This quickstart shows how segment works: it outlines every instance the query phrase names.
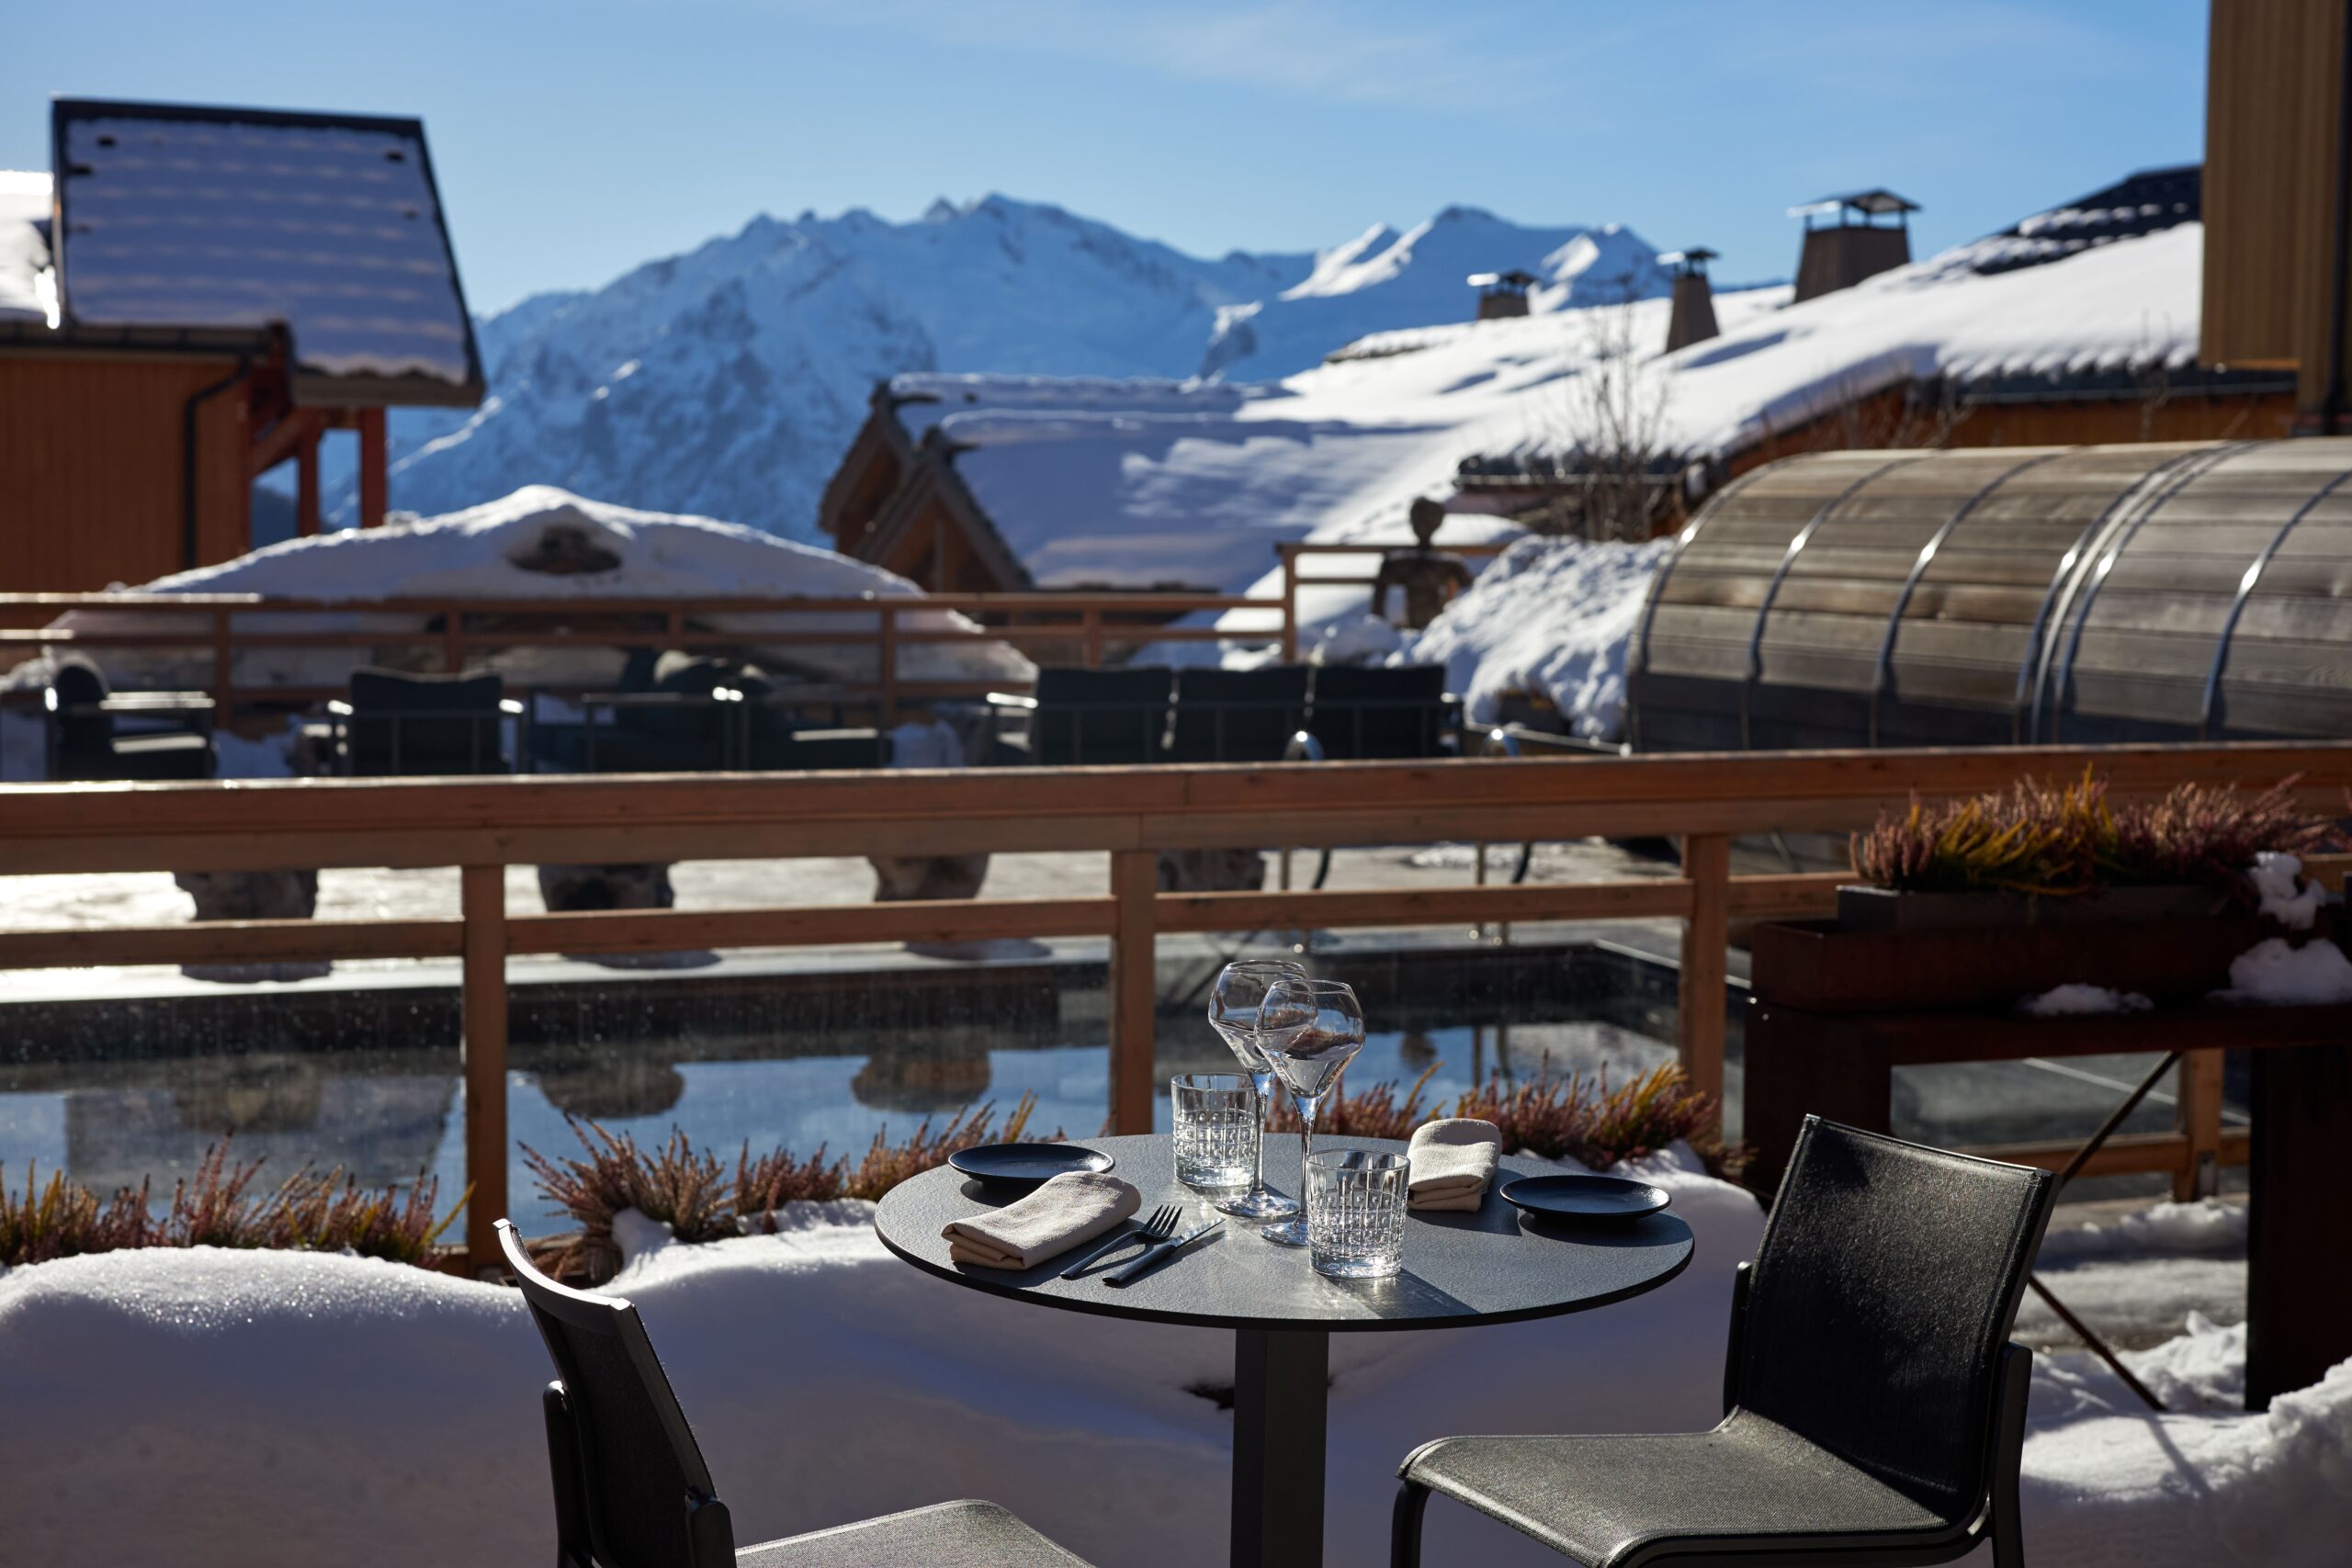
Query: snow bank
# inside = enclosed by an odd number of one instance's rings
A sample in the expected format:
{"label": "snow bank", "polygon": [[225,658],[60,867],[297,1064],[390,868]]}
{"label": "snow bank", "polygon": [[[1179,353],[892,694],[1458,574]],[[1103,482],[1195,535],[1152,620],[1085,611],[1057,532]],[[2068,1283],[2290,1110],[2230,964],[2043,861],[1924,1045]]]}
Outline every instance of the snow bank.
{"label": "snow bank", "polygon": [[2268,938],[2232,962],[2230,988],[2213,994],[2215,999],[2272,1006],[2321,1005],[2352,1001],[2352,961],[2332,941],[2312,941],[2300,947],[2291,946],[2285,938]]}
{"label": "snow bank", "polygon": [[[54,1568],[124,1561],[511,1563],[545,1558],[550,1545],[537,1393],[550,1371],[513,1292],[351,1258],[195,1250],[108,1255],[24,1268],[0,1277],[0,1468],[10,1550]],[[1215,1331],[1151,1327],[1025,1306],[944,1285],[884,1252],[858,1205],[831,1205],[777,1235],[683,1247],[644,1225],[613,1289],[639,1305],[745,1542],[955,1496],[990,1496],[1097,1562],[1189,1568],[1225,1554],[1232,1417],[1187,1386],[1231,1383],[1231,1337]],[[1762,1217],[1747,1193],[1701,1174],[1684,1153],[1643,1164],[1698,1235],[1698,1261],[1637,1306],[1464,1332],[1334,1337],[1329,1481],[1330,1562],[1380,1559],[1396,1461],[1425,1437],[1464,1430],[1665,1430],[1713,1423],[1733,1264],[1753,1254]],[[1448,1529],[1431,1562],[1550,1562],[1504,1530]]]}
{"label": "snow bank", "polygon": [[2191,1202],[2165,1201],[2104,1224],[2091,1222],[2047,1232],[2038,1259],[2042,1268],[2059,1268],[2084,1258],[2243,1251],[2247,1237],[2247,1205],[2208,1198]]}
{"label": "snow bank", "polygon": [[1472,725],[1498,722],[1505,695],[1522,693],[1545,698],[1559,711],[1569,733],[1595,739],[1616,740],[1623,730],[1626,655],[1651,581],[1672,550],[1669,539],[1637,546],[1563,538],[1529,538],[1519,541],[1397,654],[1396,662],[1442,663],[1448,668],[1448,689],[1466,698],[1465,716]]}
{"label": "snow bank", "polygon": [[2082,983],[2069,983],[2022,999],[2018,1004],[2019,1011],[2038,1017],[2130,1012],[2151,1010],[2154,1004],[2147,996]]}
{"label": "snow bank", "polygon": [[[577,496],[552,486],[531,486],[494,502],[443,516],[280,543],[222,564],[159,579],[141,591],[156,594],[234,592],[295,599],[525,599],[583,603],[610,598],[922,597],[915,584],[865,563],[715,519],[632,510]],[[852,640],[841,648],[762,649],[763,667],[825,679],[870,679],[875,671],[871,615],[854,612],[786,616],[728,615],[707,616],[707,628],[756,638],[762,630],[839,631]],[[258,649],[237,654],[234,682],[248,692],[275,685],[341,685],[353,666],[372,661],[367,649]],[[1001,642],[913,644],[899,649],[900,672],[909,679],[1025,680],[1033,667]],[[514,650],[485,661],[522,682],[585,682],[616,678],[625,654],[616,649]],[[209,679],[209,651],[121,650],[107,654],[103,665],[117,686],[198,684]],[[424,629],[416,614],[354,614],[239,616],[240,630],[402,632]],[[205,630],[205,619],[154,610],[71,612],[53,624],[62,630]],[[967,619],[938,611],[902,615],[905,629],[975,629]],[[46,679],[45,665],[14,671],[10,685],[38,684]],[[552,559],[595,570],[532,570]]]}

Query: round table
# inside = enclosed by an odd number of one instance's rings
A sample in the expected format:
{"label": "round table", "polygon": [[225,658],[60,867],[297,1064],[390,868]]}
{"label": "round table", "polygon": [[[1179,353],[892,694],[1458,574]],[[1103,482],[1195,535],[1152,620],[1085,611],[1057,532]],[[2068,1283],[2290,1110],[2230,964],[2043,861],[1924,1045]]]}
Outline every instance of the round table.
{"label": "round table", "polygon": [[[878,1205],[875,1226],[886,1247],[918,1268],[965,1287],[1063,1309],[1136,1320],[1232,1329],[1237,1337],[1231,1562],[1254,1568],[1321,1562],[1329,1334],[1445,1328],[1555,1316],[1628,1299],[1667,1283],[1689,1264],[1694,1249],[1690,1229],[1670,1212],[1627,1223],[1572,1226],[1522,1216],[1490,1189],[1478,1211],[1408,1213],[1401,1272],[1386,1280],[1338,1280],[1315,1273],[1304,1248],[1278,1246],[1257,1235],[1254,1223],[1229,1218],[1222,1228],[1125,1287],[1107,1287],[1101,1277],[1137,1254],[1131,1247],[1071,1281],[1059,1272],[1104,1243],[1102,1237],[1028,1270],[990,1269],[951,1262],[941,1229],[952,1221],[1017,1200],[1023,1191],[978,1183],[944,1166],[899,1184]],[[1173,1179],[1170,1138],[1161,1134],[1087,1140],[1115,1161],[1114,1171],[1142,1190],[1142,1213],[1170,1200],[1189,1205],[1180,1235],[1209,1216],[1203,1200]],[[1300,1168],[1298,1140],[1277,1134],[1265,1148],[1268,1184],[1295,1196]],[[1497,1187],[1516,1176],[1556,1173],[1558,1168],[1531,1157],[1505,1157]],[[1397,1142],[1318,1137],[1316,1147],[1402,1151]]]}

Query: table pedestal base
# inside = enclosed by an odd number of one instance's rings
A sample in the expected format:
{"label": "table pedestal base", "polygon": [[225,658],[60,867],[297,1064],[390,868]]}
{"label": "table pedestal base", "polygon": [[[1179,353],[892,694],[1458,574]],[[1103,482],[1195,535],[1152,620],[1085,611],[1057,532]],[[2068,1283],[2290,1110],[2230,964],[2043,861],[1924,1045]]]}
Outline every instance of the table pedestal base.
{"label": "table pedestal base", "polygon": [[1322,1562],[1329,1336],[1322,1331],[1240,1329],[1236,1332],[1231,1561],[1234,1568],[1318,1568]]}

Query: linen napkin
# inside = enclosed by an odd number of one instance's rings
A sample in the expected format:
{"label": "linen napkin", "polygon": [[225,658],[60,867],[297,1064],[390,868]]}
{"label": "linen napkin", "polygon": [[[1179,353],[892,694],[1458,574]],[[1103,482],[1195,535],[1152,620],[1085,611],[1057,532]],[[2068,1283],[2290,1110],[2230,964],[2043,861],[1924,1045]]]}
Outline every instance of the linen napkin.
{"label": "linen napkin", "polygon": [[1479,1119],[1455,1118],[1427,1122],[1413,1133],[1408,1146],[1409,1173],[1408,1207],[1415,1210],[1474,1211],[1479,1208],[1498,1168],[1500,1133],[1493,1123]]}
{"label": "linen napkin", "polygon": [[1140,1210],[1141,1194],[1136,1186],[1102,1171],[1067,1171],[1046,1180],[1028,1195],[1003,1207],[949,1223],[941,1233],[949,1242],[951,1260],[975,1266],[1018,1270],[1028,1269],[1111,1230]]}

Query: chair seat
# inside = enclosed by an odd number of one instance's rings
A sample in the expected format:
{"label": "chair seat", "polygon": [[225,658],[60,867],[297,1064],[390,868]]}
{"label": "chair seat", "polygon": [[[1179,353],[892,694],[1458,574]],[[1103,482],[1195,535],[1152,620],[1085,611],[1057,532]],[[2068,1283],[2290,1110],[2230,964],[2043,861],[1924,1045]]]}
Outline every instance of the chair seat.
{"label": "chair seat", "polygon": [[966,1500],[930,1506],[738,1550],[738,1568],[875,1568],[881,1564],[922,1564],[925,1568],[1089,1568],[1083,1561],[1028,1527],[1008,1510],[991,1503]]}
{"label": "chair seat", "polygon": [[1709,1433],[1638,1436],[1452,1438],[1430,1443],[1407,1459],[1404,1477],[1495,1517],[1590,1568],[1607,1568],[1709,1551],[1920,1549],[1933,1558],[1939,1545],[1965,1546],[1961,1522],[1951,1520],[1772,1422],[1743,1412]]}

